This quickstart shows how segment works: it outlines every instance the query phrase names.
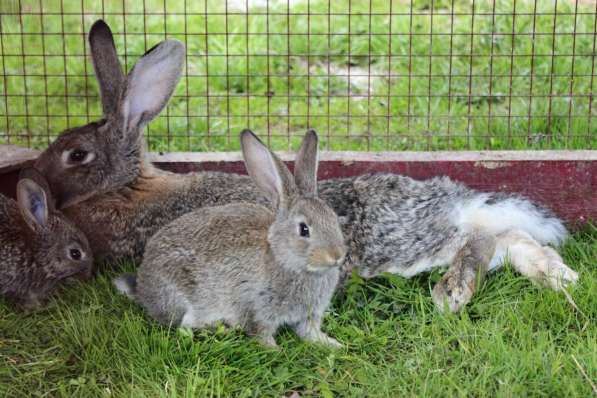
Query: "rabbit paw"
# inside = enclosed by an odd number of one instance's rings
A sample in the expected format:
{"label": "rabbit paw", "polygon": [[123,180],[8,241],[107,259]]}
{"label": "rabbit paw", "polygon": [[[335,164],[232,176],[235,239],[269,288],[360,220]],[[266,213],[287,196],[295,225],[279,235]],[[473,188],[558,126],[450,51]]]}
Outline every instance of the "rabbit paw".
{"label": "rabbit paw", "polygon": [[17,306],[25,313],[32,313],[38,311],[46,303],[47,299],[40,297],[33,293],[29,293],[26,297],[17,302]]}
{"label": "rabbit paw", "polygon": [[324,333],[322,333],[323,336],[321,340],[320,341],[321,343],[333,348],[342,348],[343,346],[340,342],[333,338],[329,336]]}
{"label": "rabbit paw", "polygon": [[343,346],[340,342],[329,336],[320,329],[321,323],[321,319],[317,318],[316,320],[305,320],[295,325],[294,329],[298,335],[307,341],[323,344],[332,347],[338,348]]}
{"label": "rabbit paw", "polygon": [[329,336],[325,333],[319,330],[315,330],[304,338],[309,341],[322,344],[331,347],[335,348],[339,348],[343,346],[342,344],[335,339]]}
{"label": "rabbit paw", "polygon": [[578,273],[573,270],[566,265],[560,255],[553,249],[551,247],[545,246],[543,250],[545,258],[541,259],[539,267],[542,272],[540,274],[540,282],[554,290],[561,290],[566,287],[575,284],[578,280]]}
{"label": "rabbit paw", "polygon": [[259,342],[264,346],[271,348],[278,348],[278,346],[273,335],[269,334],[262,334],[257,337]]}
{"label": "rabbit paw", "polygon": [[467,281],[446,275],[434,286],[432,293],[432,298],[437,308],[440,312],[444,312],[446,303],[449,311],[453,313],[459,312],[465,305],[471,301],[475,290]]}

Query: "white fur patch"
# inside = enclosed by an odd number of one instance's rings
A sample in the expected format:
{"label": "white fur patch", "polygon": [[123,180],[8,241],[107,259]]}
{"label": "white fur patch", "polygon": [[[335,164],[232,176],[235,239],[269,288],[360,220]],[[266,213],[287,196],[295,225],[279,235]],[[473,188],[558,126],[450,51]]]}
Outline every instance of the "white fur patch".
{"label": "white fur patch", "polygon": [[488,194],[480,194],[475,198],[456,210],[456,225],[465,230],[473,228],[479,228],[491,235],[497,235],[509,230],[521,230],[527,233],[542,245],[549,244],[559,245],[567,236],[567,232],[561,221],[554,217],[547,217],[539,211],[527,200],[516,198],[508,198],[493,204],[484,203],[488,198]]}
{"label": "white fur patch", "polygon": [[122,277],[118,277],[113,280],[113,284],[118,291],[122,294],[130,298],[130,299],[134,299],[134,287],[130,285],[128,279],[124,276],[120,276]]}
{"label": "white fur patch", "polygon": [[186,328],[199,329],[218,324],[220,321],[233,326],[239,324],[239,320],[237,314],[228,307],[223,305],[208,309],[203,308],[198,313],[188,301],[185,309],[187,309],[180,323],[180,327]]}

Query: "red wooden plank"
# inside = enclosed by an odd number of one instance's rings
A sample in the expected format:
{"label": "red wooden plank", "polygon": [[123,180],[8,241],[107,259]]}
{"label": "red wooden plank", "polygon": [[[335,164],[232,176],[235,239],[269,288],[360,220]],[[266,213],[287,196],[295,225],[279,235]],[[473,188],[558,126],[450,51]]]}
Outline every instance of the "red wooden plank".
{"label": "red wooden plank", "polygon": [[21,170],[10,170],[12,171],[0,172],[0,194],[10,197],[14,199],[16,198],[16,185],[18,181],[19,171]]}
{"label": "red wooden plank", "polygon": [[[445,175],[470,187],[482,191],[497,191],[521,194],[550,208],[570,225],[584,224],[589,220],[597,221],[597,161],[560,160],[550,161],[524,161],[520,160],[493,162],[465,161],[400,161],[378,162],[358,161],[347,164],[341,161],[320,161],[319,174],[320,179],[355,176],[367,173],[382,172],[401,174],[418,179],[424,179],[441,175]],[[163,169],[181,173],[201,171],[220,171],[246,174],[243,161],[207,162],[199,163],[157,162],[157,166]]]}
{"label": "red wooden plank", "polygon": [[[482,153],[460,152],[405,153],[372,154],[360,153],[321,153],[319,173],[319,179],[354,176],[366,173],[383,172],[402,174],[418,179],[424,179],[441,175],[446,175],[471,187],[483,191],[498,191],[522,194],[550,208],[571,225],[583,224],[589,220],[597,221],[597,151],[553,151],[539,152],[488,152]],[[181,173],[203,171],[219,171],[245,174],[244,165],[238,153],[216,154],[194,154],[149,155],[157,166],[163,169]],[[13,170],[7,173],[0,172],[0,192],[13,196],[18,172]],[[293,154],[282,154],[283,160],[293,159]]]}
{"label": "red wooden plank", "polygon": [[19,147],[14,145],[0,144],[0,173],[4,173],[13,170],[21,168],[23,164],[30,163],[39,156],[39,151],[27,148]]}

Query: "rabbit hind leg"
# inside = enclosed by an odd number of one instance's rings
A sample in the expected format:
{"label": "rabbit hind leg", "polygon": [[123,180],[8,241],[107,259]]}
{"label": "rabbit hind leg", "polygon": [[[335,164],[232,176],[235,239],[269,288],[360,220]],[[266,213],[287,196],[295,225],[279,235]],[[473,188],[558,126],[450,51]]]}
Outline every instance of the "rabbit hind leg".
{"label": "rabbit hind leg", "polygon": [[566,265],[560,255],[552,248],[548,246],[543,246],[524,231],[516,229],[512,229],[497,235],[496,247],[496,251],[490,264],[490,269],[496,268],[502,265],[506,257],[508,257],[515,270],[533,281],[556,290],[560,290],[565,286],[574,284],[578,279],[578,274]]}
{"label": "rabbit hind leg", "polygon": [[436,307],[443,312],[446,308],[451,312],[459,312],[472,298],[488,271],[490,261],[495,251],[496,244],[496,240],[494,236],[480,231],[473,231],[468,236],[464,245],[459,251],[441,280],[434,287],[432,293],[432,297]]}

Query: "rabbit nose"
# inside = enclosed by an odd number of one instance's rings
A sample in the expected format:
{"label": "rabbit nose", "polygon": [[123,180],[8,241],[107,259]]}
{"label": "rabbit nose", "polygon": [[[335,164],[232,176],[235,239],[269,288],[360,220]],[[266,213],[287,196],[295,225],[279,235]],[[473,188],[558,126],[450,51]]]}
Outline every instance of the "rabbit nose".
{"label": "rabbit nose", "polygon": [[339,265],[339,261],[344,257],[343,252],[338,250],[334,248],[320,248],[313,251],[310,256],[310,262],[313,264],[318,264],[319,266],[330,267],[334,267]]}
{"label": "rabbit nose", "polygon": [[334,247],[334,248],[329,248],[328,253],[330,260],[330,264],[333,264],[334,266],[338,266],[342,264],[345,258],[346,251],[342,248],[338,248]]}
{"label": "rabbit nose", "polygon": [[346,254],[346,252],[347,251],[338,249],[339,250],[335,250],[333,257],[335,260],[336,265],[340,265],[344,262]]}

